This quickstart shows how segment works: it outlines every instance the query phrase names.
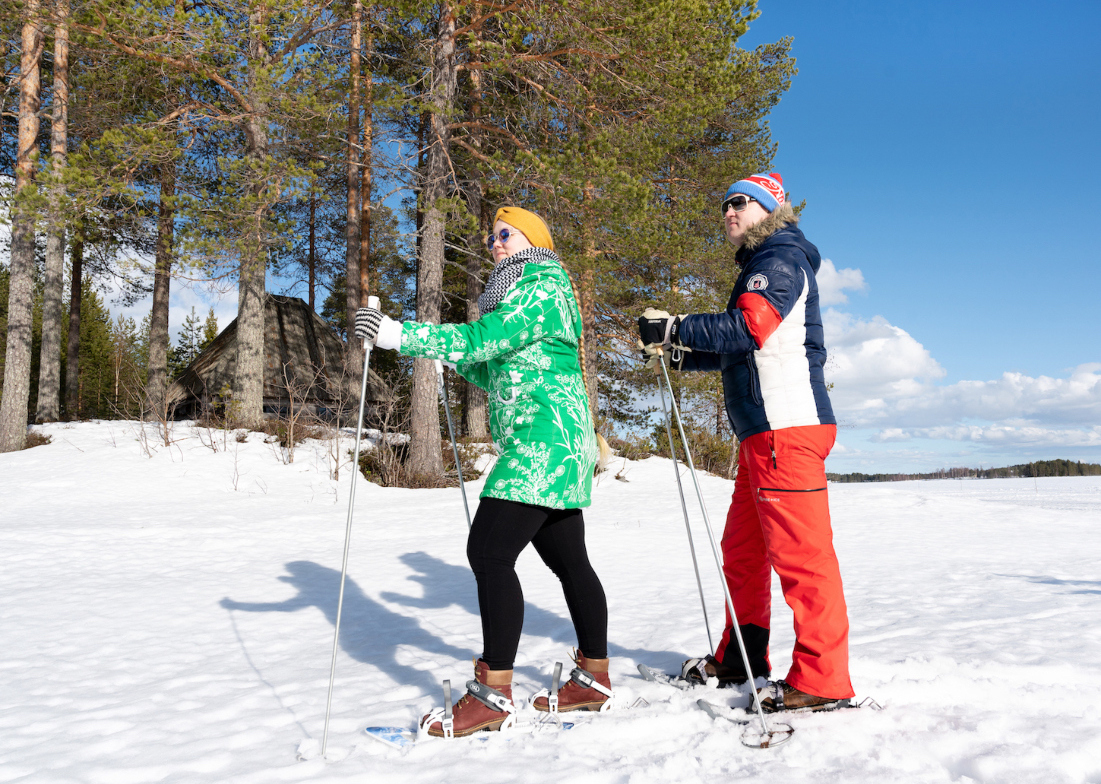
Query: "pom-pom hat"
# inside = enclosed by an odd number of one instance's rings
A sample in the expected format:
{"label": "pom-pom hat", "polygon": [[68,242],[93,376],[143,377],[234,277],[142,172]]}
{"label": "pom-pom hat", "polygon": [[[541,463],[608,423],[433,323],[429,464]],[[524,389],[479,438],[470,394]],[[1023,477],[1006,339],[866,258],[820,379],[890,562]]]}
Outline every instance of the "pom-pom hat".
{"label": "pom-pom hat", "polygon": [[533,246],[554,251],[554,245],[550,230],[545,221],[535,213],[521,208],[509,206],[499,208],[494,217],[494,223],[502,221],[517,229],[524,234]]}
{"label": "pom-pom hat", "polygon": [[774,172],[767,174],[756,174],[738,181],[731,185],[723,199],[723,204],[735,194],[744,194],[757,201],[770,213],[784,203],[786,199],[781,177],[779,173]]}

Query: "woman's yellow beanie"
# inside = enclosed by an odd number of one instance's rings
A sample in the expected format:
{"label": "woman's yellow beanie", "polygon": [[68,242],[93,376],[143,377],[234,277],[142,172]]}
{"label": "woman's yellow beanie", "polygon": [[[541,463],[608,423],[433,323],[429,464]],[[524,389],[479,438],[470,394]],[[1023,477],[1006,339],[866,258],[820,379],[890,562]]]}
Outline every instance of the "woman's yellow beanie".
{"label": "woman's yellow beanie", "polygon": [[554,245],[550,230],[545,221],[535,213],[521,208],[511,206],[498,208],[493,222],[502,221],[514,227],[522,232],[533,246],[554,250]]}

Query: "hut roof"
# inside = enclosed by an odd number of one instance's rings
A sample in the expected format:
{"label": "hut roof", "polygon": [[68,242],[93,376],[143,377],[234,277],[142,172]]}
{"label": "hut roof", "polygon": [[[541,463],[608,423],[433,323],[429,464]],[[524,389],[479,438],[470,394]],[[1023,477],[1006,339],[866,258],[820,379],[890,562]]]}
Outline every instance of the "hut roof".
{"label": "hut roof", "polygon": [[[359,372],[346,372],[344,362],[344,343],[326,322],[322,319],[300,298],[267,294],[264,310],[264,402],[266,410],[277,409],[289,401],[285,374],[302,387],[296,396],[302,402],[329,407],[353,407],[358,404],[361,379]],[[208,401],[234,386],[237,354],[237,319],[234,319],[190,364],[168,390],[169,405],[179,406]],[[368,402],[391,401],[393,396],[383,380],[374,371],[369,371],[367,397]]]}

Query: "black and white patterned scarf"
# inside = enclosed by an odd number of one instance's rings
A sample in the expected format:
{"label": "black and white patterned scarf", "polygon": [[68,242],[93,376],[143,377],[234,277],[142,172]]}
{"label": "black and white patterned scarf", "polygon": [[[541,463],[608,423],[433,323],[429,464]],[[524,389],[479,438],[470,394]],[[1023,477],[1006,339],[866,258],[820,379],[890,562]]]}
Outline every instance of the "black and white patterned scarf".
{"label": "black and white patterned scarf", "polygon": [[484,291],[477,299],[481,315],[486,315],[494,310],[521,276],[525,265],[529,263],[561,263],[559,257],[552,251],[538,247],[533,247],[518,252],[504,259],[493,268],[486,283]]}

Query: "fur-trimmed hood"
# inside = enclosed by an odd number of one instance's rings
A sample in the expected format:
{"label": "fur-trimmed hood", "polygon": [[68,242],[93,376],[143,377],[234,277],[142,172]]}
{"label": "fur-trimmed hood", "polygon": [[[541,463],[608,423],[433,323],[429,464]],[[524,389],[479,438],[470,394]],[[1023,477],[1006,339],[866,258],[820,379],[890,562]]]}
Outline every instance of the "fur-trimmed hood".
{"label": "fur-trimmed hood", "polygon": [[799,248],[811,266],[812,270],[817,273],[821,264],[821,256],[817,248],[807,240],[797,225],[798,219],[790,205],[786,203],[781,205],[762,221],[749,229],[742,244],[738,249],[736,259],[744,267],[755,254],[766,247],[789,245]]}
{"label": "fur-trimmed hood", "polygon": [[763,220],[748,229],[744,240],[739,249],[749,252],[756,250],[766,239],[781,229],[791,225],[797,225],[799,219],[789,203],[785,202],[778,207]]}

